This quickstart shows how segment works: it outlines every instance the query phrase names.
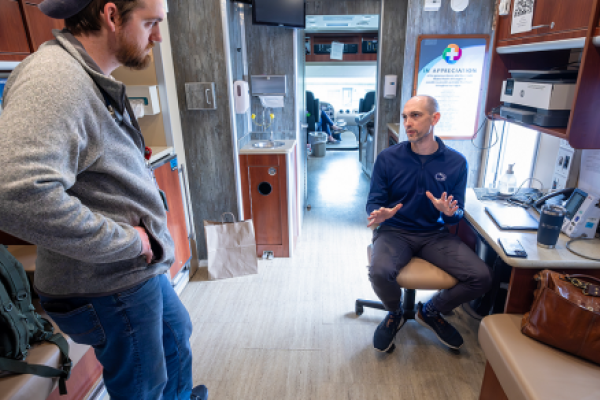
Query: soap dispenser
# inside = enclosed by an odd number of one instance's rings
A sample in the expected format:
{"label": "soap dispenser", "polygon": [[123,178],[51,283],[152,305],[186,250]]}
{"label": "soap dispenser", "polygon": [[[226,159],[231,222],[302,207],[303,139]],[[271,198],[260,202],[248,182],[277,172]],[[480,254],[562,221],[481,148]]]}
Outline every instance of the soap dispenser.
{"label": "soap dispenser", "polygon": [[506,173],[500,178],[499,183],[499,193],[502,195],[511,195],[515,193],[516,183],[516,178],[514,174],[513,168],[515,164],[509,164]]}

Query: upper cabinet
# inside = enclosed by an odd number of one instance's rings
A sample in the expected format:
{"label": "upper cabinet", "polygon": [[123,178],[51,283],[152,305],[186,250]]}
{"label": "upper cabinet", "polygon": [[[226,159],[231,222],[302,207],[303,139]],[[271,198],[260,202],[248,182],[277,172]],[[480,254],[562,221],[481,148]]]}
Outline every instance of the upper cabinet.
{"label": "upper cabinet", "polygon": [[[511,77],[510,70],[537,70],[578,69],[573,101],[571,105],[567,127],[543,127],[518,123],[529,128],[567,140],[575,149],[600,149],[600,80],[600,46],[600,0],[535,0],[534,7],[532,31],[511,35],[512,11],[516,0],[512,0],[511,12],[507,15],[496,15],[496,33],[491,53],[489,80],[487,91],[486,113],[497,119],[503,119],[498,113],[501,102],[503,83]],[[522,90],[519,95],[524,95]]]}
{"label": "upper cabinet", "polygon": [[[305,35],[306,57],[306,62],[329,62],[352,61],[377,61],[378,38],[377,33],[343,34],[345,33],[311,33]],[[331,47],[333,42],[338,42],[344,44],[343,60],[339,60],[331,59],[330,55]]]}
{"label": "upper cabinet", "polygon": [[0,60],[13,61],[21,61],[30,53],[30,49],[26,31],[23,22],[20,6],[18,2],[14,0],[0,0]]}
{"label": "upper cabinet", "polygon": [[511,9],[510,14],[505,16],[500,16],[499,25],[497,30],[498,40],[498,46],[531,43],[543,41],[549,41],[581,37],[585,37],[590,21],[590,17],[594,4],[596,0],[536,0],[534,4],[535,5],[532,24],[534,28],[530,31],[516,34],[511,34],[511,29],[512,15],[514,4],[514,0]]}
{"label": "upper cabinet", "polygon": [[42,43],[54,39],[52,32],[53,29],[60,29],[64,28],[64,21],[50,18],[43,14],[39,9],[35,0],[29,1],[30,0],[23,2],[23,8],[27,27],[29,31],[32,49],[33,52],[37,50]]}
{"label": "upper cabinet", "polygon": [[0,0],[0,61],[21,61],[31,53],[37,50],[41,44],[54,38],[52,34],[52,29],[61,29],[65,26],[63,21],[50,18],[40,12],[37,5],[42,0]]}

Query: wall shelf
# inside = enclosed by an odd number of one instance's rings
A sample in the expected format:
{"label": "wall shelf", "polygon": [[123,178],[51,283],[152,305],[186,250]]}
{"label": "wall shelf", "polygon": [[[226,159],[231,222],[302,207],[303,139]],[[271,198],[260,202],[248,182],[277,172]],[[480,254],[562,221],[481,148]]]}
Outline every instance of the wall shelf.
{"label": "wall shelf", "polygon": [[545,127],[534,125],[530,125],[526,124],[510,119],[508,119],[498,114],[492,114],[492,121],[503,121],[508,122],[530,129],[555,136],[564,139],[567,137],[567,128],[561,127]]}
{"label": "wall shelf", "polygon": [[[560,50],[567,49],[583,49],[585,45],[585,37],[581,37],[579,38],[574,38],[561,40],[540,42],[515,45],[500,46],[495,50],[499,54],[510,54],[531,52]],[[600,46],[600,36],[592,37],[592,42],[596,47]]]}
{"label": "wall shelf", "polygon": [[[489,79],[485,111],[487,115],[501,105],[501,100],[503,82],[511,77],[510,70],[547,70],[566,67],[572,60],[572,49],[578,49],[582,51],[574,99],[570,111],[570,116],[567,128],[547,128],[519,123],[519,125],[567,140],[574,149],[600,149],[600,77],[600,0],[571,0],[567,2],[559,0],[540,0],[535,5],[532,25],[537,26],[545,26],[549,20],[555,23],[554,29],[543,28],[517,34],[511,34],[512,12],[505,16],[496,16],[497,24],[490,64]],[[517,123],[495,114],[496,119]],[[511,8],[515,5],[515,0],[511,1]]]}

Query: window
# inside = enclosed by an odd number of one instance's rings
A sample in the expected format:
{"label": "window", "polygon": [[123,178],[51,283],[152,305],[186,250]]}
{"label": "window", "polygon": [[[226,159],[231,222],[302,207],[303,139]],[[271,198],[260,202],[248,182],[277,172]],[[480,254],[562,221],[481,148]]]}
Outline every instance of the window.
{"label": "window", "polygon": [[490,145],[497,141],[495,145],[490,148],[488,154],[484,184],[484,188],[497,188],[498,182],[500,178],[508,169],[509,164],[514,164],[514,171],[518,188],[524,181],[523,188],[532,187],[539,187],[539,184],[532,185],[531,181],[525,182],[525,180],[532,177],[537,154],[539,138],[539,132],[515,124],[502,121],[493,121],[493,131],[491,135]]}
{"label": "window", "polygon": [[376,90],[377,81],[376,77],[377,71],[377,64],[374,62],[361,62],[359,63],[330,64],[324,63],[308,63],[306,67],[305,87],[307,91],[313,92],[315,97],[321,101],[329,103],[337,110],[358,110],[360,101],[368,92]]}

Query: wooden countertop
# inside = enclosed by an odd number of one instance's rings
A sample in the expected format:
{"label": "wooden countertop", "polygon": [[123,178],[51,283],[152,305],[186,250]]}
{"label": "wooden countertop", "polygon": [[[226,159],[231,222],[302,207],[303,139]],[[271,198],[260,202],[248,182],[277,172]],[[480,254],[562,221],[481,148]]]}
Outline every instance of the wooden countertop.
{"label": "wooden countertop", "polygon": [[[508,265],[518,268],[549,268],[572,269],[576,268],[587,269],[595,269],[600,268],[600,261],[595,261],[580,257],[572,253],[566,248],[566,243],[572,239],[561,233],[555,249],[546,249],[537,246],[537,231],[501,230],[485,211],[486,204],[492,203],[496,206],[503,206],[500,201],[479,201],[473,189],[468,189],[465,204],[465,217],[479,233]],[[527,258],[507,257],[497,240],[501,237],[505,237],[519,240],[527,253]],[[600,239],[596,238],[591,240],[579,241],[570,245],[574,250],[591,257],[600,259]],[[529,212],[539,221],[539,216],[536,211],[530,209]]]}

